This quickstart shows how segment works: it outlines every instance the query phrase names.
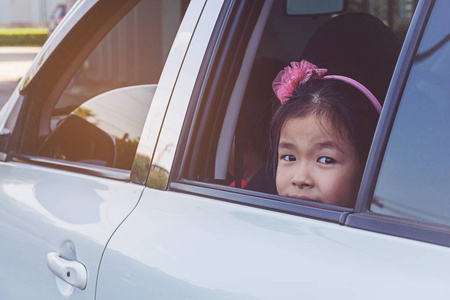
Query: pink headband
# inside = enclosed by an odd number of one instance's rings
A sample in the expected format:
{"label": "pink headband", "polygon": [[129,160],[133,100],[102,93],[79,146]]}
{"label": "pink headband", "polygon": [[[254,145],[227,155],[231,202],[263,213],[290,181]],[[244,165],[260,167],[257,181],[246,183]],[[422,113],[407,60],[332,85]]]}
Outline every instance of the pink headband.
{"label": "pink headband", "polygon": [[289,100],[297,86],[306,82],[311,79],[333,79],[345,82],[355,87],[363,93],[372,103],[378,112],[381,113],[382,107],[374,95],[363,85],[355,80],[348,77],[337,75],[329,75],[323,76],[327,73],[327,69],[321,69],[305,60],[300,61],[302,62],[291,62],[291,66],[288,66],[281,70],[273,82],[272,87],[275,93],[282,104]]}

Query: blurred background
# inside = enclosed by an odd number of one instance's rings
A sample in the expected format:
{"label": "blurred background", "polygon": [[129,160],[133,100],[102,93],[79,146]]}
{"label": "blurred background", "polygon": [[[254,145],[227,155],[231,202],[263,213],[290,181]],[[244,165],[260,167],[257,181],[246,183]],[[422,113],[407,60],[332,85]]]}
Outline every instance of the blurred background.
{"label": "blurred background", "polygon": [[67,12],[74,4],[77,0],[0,0],[0,104],[0,108],[6,102],[16,86],[18,82],[30,66],[34,58],[47,38],[60,22]]}
{"label": "blurred background", "polygon": [[21,28],[32,27],[39,27],[44,28],[48,27],[51,31],[59,23],[67,11],[77,0],[0,0],[0,7],[2,8],[0,11],[0,27],[17,27]]}

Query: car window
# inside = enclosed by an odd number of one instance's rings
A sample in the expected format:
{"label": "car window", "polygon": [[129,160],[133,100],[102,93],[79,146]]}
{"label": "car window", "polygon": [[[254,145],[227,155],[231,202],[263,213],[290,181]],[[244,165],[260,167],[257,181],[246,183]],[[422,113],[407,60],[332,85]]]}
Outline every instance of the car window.
{"label": "car window", "polygon": [[[160,74],[181,20],[187,1],[158,1],[142,0],[113,27],[84,60],[66,85],[53,108],[48,132],[41,130],[41,142],[36,152],[40,156],[130,170],[133,162],[140,136]],[[44,119],[41,123],[48,121]]]}
{"label": "car window", "polygon": [[446,1],[437,1],[430,16],[412,66],[395,119],[380,171],[371,206],[371,211],[382,214],[418,221],[450,226],[450,202],[448,198],[450,188],[447,182],[450,175],[450,162],[446,159],[450,148],[450,130],[448,126],[448,113],[450,109],[450,91],[448,83],[450,72],[450,21],[447,14],[450,9],[450,3]]}
{"label": "car window", "polygon": [[[380,1],[349,1],[349,9],[341,14],[310,16],[286,16],[282,1],[274,1],[272,5],[263,5],[259,15],[248,15],[245,26],[234,19],[227,20],[231,27],[236,22],[242,37],[241,41],[233,41],[232,31],[226,34],[223,41],[222,57],[214,57],[214,65],[207,81],[211,85],[206,88],[207,92],[196,106],[194,125],[189,124],[193,133],[190,137],[189,153],[190,159],[184,158],[183,167],[185,167],[183,177],[191,182],[200,182],[222,187],[228,191],[240,192],[244,190],[264,193],[281,200],[274,185],[274,170],[270,168],[269,138],[268,127],[273,113],[279,104],[272,90],[272,82],[280,71],[291,62],[306,59],[315,63],[320,67],[327,68],[331,74],[345,75],[361,82],[383,103],[402,43],[414,10],[414,3],[397,3],[396,9],[386,13],[385,7],[376,6]],[[317,203],[284,197],[282,201],[313,205]],[[364,23],[373,32],[369,35],[360,25]],[[235,46],[226,49],[228,43]],[[213,84],[221,82],[220,87]],[[333,25],[340,23],[341,28]],[[382,28],[382,32],[374,28]],[[348,33],[353,30],[352,36]]]}

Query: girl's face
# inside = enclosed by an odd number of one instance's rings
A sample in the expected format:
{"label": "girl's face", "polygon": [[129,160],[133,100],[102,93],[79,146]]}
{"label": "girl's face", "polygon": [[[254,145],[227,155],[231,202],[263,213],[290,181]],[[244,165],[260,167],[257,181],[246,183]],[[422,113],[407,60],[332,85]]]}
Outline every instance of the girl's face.
{"label": "girl's face", "polygon": [[358,162],[354,146],[345,138],[339,138],[330,134],[336,130],[325,120],[320,120],[315,116],[291,119],[284,124],[281,130],[278,148],[278,163],[276,177],[276,185],[279,196],[280,195],[330,204],[349,207],[353,205],[357,195],[362,174],[362,169]]}

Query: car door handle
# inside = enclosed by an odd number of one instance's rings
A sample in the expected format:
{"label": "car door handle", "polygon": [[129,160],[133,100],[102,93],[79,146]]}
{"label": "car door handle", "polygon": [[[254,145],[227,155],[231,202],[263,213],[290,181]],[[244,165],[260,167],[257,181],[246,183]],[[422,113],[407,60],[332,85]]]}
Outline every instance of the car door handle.
{"label": "car door handle", "polygon": [[50,252],[47,256],[47,266],[56,276],[64,281],[69,284],[82,290],[86,289],[87,281],[87,270],[85,266],[81,263],[77,261],[70,261],[63,258],[56,252]]}

